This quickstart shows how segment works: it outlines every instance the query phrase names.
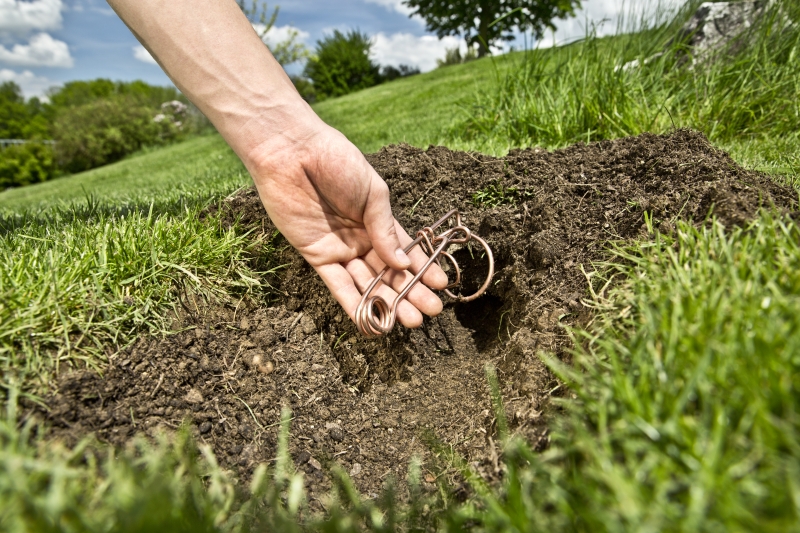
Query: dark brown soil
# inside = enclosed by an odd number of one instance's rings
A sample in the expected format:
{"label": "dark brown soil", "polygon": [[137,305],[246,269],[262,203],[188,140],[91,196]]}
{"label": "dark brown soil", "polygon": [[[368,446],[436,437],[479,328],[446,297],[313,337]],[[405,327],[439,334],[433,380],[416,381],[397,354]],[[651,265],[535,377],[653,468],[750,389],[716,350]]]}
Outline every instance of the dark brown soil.
{"label": "dark brown soil", "polygon": [[[427,487],[432,490],[436,476],[455,474],[439,468],[423,438],[430,432],[462,454],[488,477],[497,473],[497,451],[484,367],[489,362],[498,368],[511,426],[540,449],[547,445],[548,398],[559,385],[535,354],[545,350],[565,359],[571,343],[563,327],[587,322],[591,316],[580,300],[588,293],[581,267],[592,271],[592,263],[607,258],[607,241],[648,238],[644,215],[647,210],[662,233],[671,231],[677,218],[702,222],[711,211],[728,226],[754,219],[760,206],[773,206],[783,211],[796,210],[796,193],[736,164],[699,134],[681,129],[668,136],[647,135],[548,152],[540,149],[514,150],[504,159],[434,147],[391,146],[367,157],[389,185],[396,217],[411,232],[432,222],[450,208],[460,208],[466,224],[489,242],[497,259],[497,274],[488,294],[470,304],[446,304],[444,312],[418,330],[398,329],[386,339],[363,340],[309,266],[289,247],[283,246],[272,264],[288,264],[279,279],[271,280],[279,296],[272,306],[245,304],[215,307],[188,317],[190,329],[166,338],[141,338],[133,347],[114,356],[103,377],[83,370],[62,376],[48,414],[53,436],[72,441],[90,432],[119,446],[140,431],[148,433],[178,427],[188,416],[199,440],[212,446],[222,464],[247,478],[256,464],[274,458],[281,406],[292,408],[291,454],[306,476],[312,498],[328,488],[327,465],[341,463],[364,493],[376,494],[387,477],[404,478],[412,455],[422,457]],[[270,235],[274,230],[252,188],[227,199],[220,207],[228,224],[238,217],[245,226]],[[484,274],[483,263],[465,248],[455,253],[471,285]],[[507,203],[491,208],[473,203],[473,194],[490,186],[505,192]]]}

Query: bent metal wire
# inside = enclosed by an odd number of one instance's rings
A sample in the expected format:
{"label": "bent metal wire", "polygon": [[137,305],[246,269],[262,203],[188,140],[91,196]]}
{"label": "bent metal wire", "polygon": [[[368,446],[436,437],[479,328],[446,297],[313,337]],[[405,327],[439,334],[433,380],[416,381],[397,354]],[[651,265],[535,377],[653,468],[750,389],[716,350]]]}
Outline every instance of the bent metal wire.
{"label": "bent metal wire", "polygon": [[[432,225],[419,230],[416,238],[403,250],[407,253],[418,244],[429,258],[423,267],[401,291],[390,306],[382,296],[369,296],[389,269],[386,267],[374,278],[364,293],[356,311],[355,322],[360,332],[369,339],[389,333],[394,327],[399,304],[419,281],[434,262],[441,267],[441,257],[445,257],[455,272],[455,281],[447,286],[443,291],[450,297],[461,302],[469,302],[481,296],[489,286],[494,273],[494,261],[492,252],[489,246],[484,240],[462,224],[460,213],[454,208]],[[459,266],[453,256],[445,251],[453,244],[466,244],[472,240],[481,245],[485,251],[490,267],[485,281],[478,291],[469,296],[456,295],[449,290],[461,284],[461,274]],[[453,218],[455,219],[454,225],[437,236],[434,231]]]}

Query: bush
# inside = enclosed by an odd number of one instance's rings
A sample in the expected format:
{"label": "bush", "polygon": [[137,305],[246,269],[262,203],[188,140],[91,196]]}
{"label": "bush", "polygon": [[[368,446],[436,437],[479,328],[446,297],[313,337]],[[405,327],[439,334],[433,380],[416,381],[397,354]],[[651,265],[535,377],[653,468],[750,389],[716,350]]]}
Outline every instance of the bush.
{"label": "bush", "polygon": [[163,144],[176,138],[182,132],[174,120],[166,119],[164,112],[158,114],[149,106],[143,104],[131,97],[118,96],[99,99],[92,102],[64,109],[56,116],[53,126],[53,131],[56,142],[56,158],[60,167],[72,172],[78,172],[116,161],[142,147]]}
{"label": "bush", "polygon": [[460,64],[468,62],[478,58],[476,49],[469,46],[463,56],[458,46],[453,48],[447,48],[445,51],[445,55],[444,59],[437,59],[437,67],[441,67]]}
{"label": "bush", "polygon": [[406,77],[416,75],[420,73],[420,69],[409,65],[401,64],[398,68],[391,65],[385,66],[381,69],[381,82],[392,81],[398,78]]}
{"label": "bush", "polygon": [[290,76],[290,78],[301,97],[308,103],[314,103],[317,98],[316,90],[314,84],[309,79],[299,76]]}
{"label": "bush", "polygon": [[304,70],[304,76],[313,82],[318,99],[340,96],[376,85],[380,82],[380,67],[369,59],[372,42],[368,35],[356,30],[350,30],[346,35],[336,29],[333,34],[318,42],[315,56],[309,59]]}
{"label": "bush", "polygon": [[102,78],[93,80],[68,82],[63,86],[52,89],[48,94],[50,102],[46,107],[50,115],[56,115],[62,109],[89,104],[98,100],[119,97],[128,98],[155,109],[163,102],[175,100],[182,100],[184,104],[189,103],[175,87],[169,87],[153,86],[139,80],[131,82],[116,82]]}
{"label": "bush", "polygon": [[52,147],[41,143],[31,142],[26,144],[10,146],[0,151],[0,190],[13,187],[22,186],[45,181],[53,177],[55,170],[55,166]]}

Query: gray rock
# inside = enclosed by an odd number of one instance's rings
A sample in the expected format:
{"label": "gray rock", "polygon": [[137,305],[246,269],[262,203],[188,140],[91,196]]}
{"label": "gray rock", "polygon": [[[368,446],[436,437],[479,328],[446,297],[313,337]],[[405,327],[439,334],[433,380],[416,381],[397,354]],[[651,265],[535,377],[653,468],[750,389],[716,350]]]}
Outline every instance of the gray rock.
{"label": "gray rock", "polygon": [[747,44],[746,32],[763,12],[767,3],[762,0],[755,1],[719,2],[704,2],[680,31],[678,39],[683,40],[693,49],[692,64],[702,63],[715,58],[719,52],[730,46],[733,53]]}
{"label": "gray rock", "polygon": [[[746,0],[726,2],[704,2],[678,32],[678,35],[667,44],[667,50],[676,42],[683,42],[692,51],[684,60],[690,60],[693,66],[716,60],[722,52],[736,53],[749,43],[749,31],[771,3],[766,0]],[[641,61],[637,59],[616,67],[615,71],[621,69],[625,71],[638,68],[664,55],[661,51]],[[785,17],[783,23],[791,25],[791,21]]]}

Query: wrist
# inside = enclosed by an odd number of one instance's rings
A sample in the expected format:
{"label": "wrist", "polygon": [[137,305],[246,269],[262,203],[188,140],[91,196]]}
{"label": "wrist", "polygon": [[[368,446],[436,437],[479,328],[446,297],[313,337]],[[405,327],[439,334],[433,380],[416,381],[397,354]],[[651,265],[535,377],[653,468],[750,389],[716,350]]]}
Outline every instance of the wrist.
{"label": "wrist", "polygon": [[263,175],[264,171],[274,167],[275,161],[280,160],[286,164],[295,163],[303,163],[309,145],[313,139],[328,127],[314,112],[307,103],[298,97],[299,102],[294,101],[265,107],[263,111],[248,119],[236,134],[238,145],[231,144],[253,176]]}

